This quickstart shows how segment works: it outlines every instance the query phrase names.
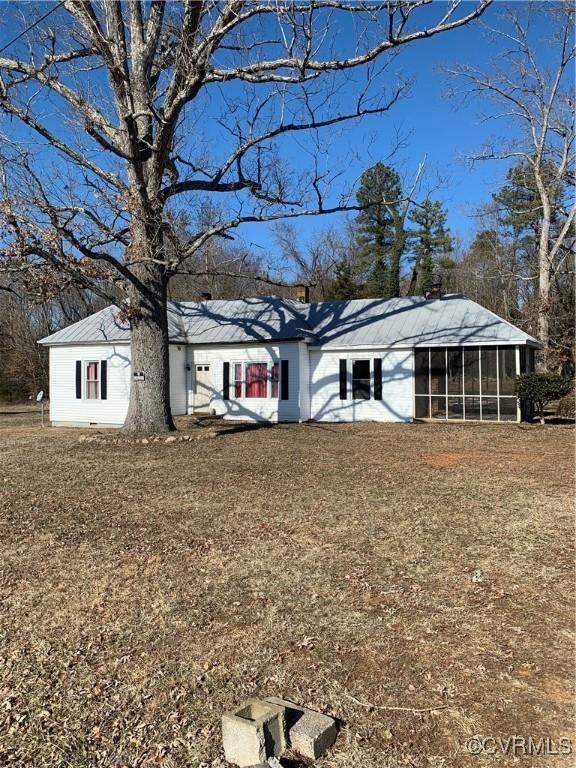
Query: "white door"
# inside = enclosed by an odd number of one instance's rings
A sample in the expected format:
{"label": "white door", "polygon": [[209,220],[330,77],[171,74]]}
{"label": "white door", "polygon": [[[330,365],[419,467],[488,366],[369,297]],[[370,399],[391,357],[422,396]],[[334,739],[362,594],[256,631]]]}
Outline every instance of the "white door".
{"label": "white door", "polygon": [[196,364],[195,369],[194,411],[208,411],[210,406],[213,390],[211,368],[209,364]]}

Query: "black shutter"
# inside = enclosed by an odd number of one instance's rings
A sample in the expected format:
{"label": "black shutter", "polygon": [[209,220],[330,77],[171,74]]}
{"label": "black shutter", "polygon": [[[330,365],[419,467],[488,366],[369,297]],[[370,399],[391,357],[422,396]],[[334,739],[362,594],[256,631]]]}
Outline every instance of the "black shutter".
{"label": "black shutter", "polygon": [[107,360],[102,360],[100,367],[100,396],[101,400],[107,400]]}
{"label": "black shutter", "polygon": [[289,400],[289,360],[281,360],[281,379],[280,377],[281,400]]}
{"label": "black shutter", "polygon": [[339,395],[341,400],[347,400],[347,359],[340,359],[339,364]]}
{"label": "black shutter", "polygon": [[223,362],[223,400],[229,400],[230,371],[230,362]]}
{"label": "black shutter", "polygon": [[76,399],[81,399],[82,395],[82,361],[76,361],[75,378],[76,395]]}
{"label": "black shutter", "polygon": [[374,358],[374,400],[382,400],[382,358]]}

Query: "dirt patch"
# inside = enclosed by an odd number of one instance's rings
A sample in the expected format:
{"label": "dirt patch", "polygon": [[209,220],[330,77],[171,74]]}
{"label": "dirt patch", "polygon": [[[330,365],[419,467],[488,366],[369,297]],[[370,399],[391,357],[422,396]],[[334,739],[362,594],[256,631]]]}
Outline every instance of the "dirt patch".
{"label": "dirt patch", "polygon": [[[163,768],[223,768],[219,734],[220,713],[247,696],[282,695],[341,718],[345,727],[321,768],[463,768],[484,763],[464,752],[464,742],[474,734],[560,737],[571,733],[573,709],[574,575],[573,516],[573,429],[397,424],[248,426],[239,424],[207,425],[218,439],[142,444],[78,442],[94,431],[6,424],[0,419],[0,763],[39,768],[108,768],[112,766],[159,766]],[[566,766],[570,759],[536,757],[530,765]],[[498,757],[498,765],[515,764],[512,757]]]}

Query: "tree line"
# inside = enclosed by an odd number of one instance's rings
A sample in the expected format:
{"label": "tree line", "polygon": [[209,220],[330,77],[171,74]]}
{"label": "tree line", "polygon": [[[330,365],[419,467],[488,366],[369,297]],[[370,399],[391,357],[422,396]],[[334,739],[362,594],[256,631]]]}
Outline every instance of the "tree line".
{"label": "tree line", "polygon": [[[481,159],[503,158],[526,170],[525,187],[537,191],[537,226],[510,221],[495,209],[494,222],[470,250],[455,258],[441,203],[403,190],[396,170],[384,165],[367,170],[355,200],[337,186],[338,172],[325,162],[322,134],[369,117],[383,119],[406,94],[410,83],[390,71],[402,49],[479,21],[492,0],[439,5],[422,2],[367,3],[344,0],[309,0],[296,4],[238,0],[174,2],[63,0],[31,22],[6,5],[18,33],[0,54],[0,290],[3,318],[15,310],[27,317],[27,302],[38,302],[41,326],[45,318],[64,317],[69,295],[83,294],[85,304],[115,301],[131,329],[133,366],[147,372],[145,384],[132,388],[125,429],[137,432],[173,429],[169,398],[167,302],[171,295],[192,298],[204,282],[221,295],[285,290],[271,280],[265,260],[234,244],[234,232],[244,224],[290,222],[298,217],[355,212],[349,232],[333,234],[333,246],[350,245],[323,284],[327,297],[352,292],[388,296],[423,293],[446,257],[447,283],[490,285],[490,301],[507,303],[509,316],[533,312],[538,333],[545,346],[544,366],[566,365],[559,343],[573,270],[567,244],[573,239],[574,205],[557,209],[574,177],[573,68],[574,9],[570,3],[505,5],[491,28],[507,40],[507,64],[479,71],[463,66],[449,72],[460,93],[482,94],[483,103],[500,102],[491,114],[515,124],[514,140],[481,149]],[[296,137],[306,140],[311,162],[302,172],[291,164]],[[325,259],[320,240],[309,250],[291,255],[314,269]],[[549,40],[534,42],[534,18],[544,20]],[[3,370],[13,330],[2,322]],[[533,232],[537,243],[536,274],[528,274],[534,244],[524,240]],[[544,64],[537,54],[547,46]],[[338,99],[347,84],[347,99]]]}

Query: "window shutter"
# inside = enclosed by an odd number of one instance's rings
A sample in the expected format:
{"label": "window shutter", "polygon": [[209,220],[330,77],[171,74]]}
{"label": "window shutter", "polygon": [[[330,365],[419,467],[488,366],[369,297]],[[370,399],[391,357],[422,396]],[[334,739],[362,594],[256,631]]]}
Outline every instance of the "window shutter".
{"label": "window shutter", "polygon": [[281,382],[280,380],[281,388],[281,400],[289,400],[289,360],[281,360]]}
{"label": "window shutter", "polygon": [[107,360],[101,360],[100,367],[100,400],[107,400]]}
{"label": "window shutter", "polygon": [[341,400],[347,400],[347,359],[340,359],[339,364],[339,395]]}
{"label": "window shutter", "polygon": [[374,364],[374,400],[382,400],[382,358],[375,358],[373,362]]}
{"label": "window shutter", "polygon": [[82,395],[82,362],[78,360],[76,362],[75,377],[75,381],[76,399],[81,399]]}
{"label": "window shutter", "polygon": [[224,362],[223,365],[223,396],[222,394],[224,400],[229,400],[230,376],[230,362]]}

